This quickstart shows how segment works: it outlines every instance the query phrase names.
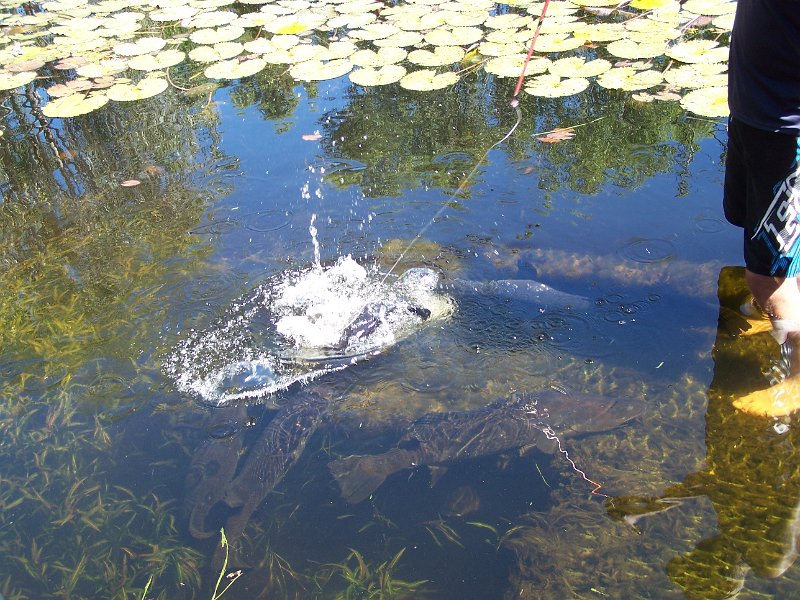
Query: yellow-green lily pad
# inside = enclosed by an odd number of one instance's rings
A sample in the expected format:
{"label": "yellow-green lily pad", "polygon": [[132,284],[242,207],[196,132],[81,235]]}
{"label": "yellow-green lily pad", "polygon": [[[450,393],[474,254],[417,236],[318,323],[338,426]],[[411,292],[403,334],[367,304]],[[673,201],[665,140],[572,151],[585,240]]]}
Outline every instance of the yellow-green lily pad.
{"label": "yellow-green lily pad", "polygon": [[197,44],[212,45],[218,43],[232,41],[237,39],[245,34],[245,29],[237,25],[227,25],[217,28],[205,28],[194,31],[190,36],[190,40]]}
{"label": "yellow-green lily pad", "polygon": [[229,80],[241,79],[255,74],[266,68],[267,62],[262,58],[257,57],[244,60],[238,60],[236,59],[218,62],[208,66],[204,71],[205,76],[212,79]]}
{"label": "yellow-green lily pad", "polygon": [[[518,78],[522,70],[526,56],[521,54],[515,54],[513,55],[506,55],[492,58],[485,64],[484,69],[489,73],[502,77]],[[526,75],[533,75],[546,72],[551,64],[551,59],[544,57],[533,57],[529,62],[525,70]]]}
{"label": "yellow-green lily pad", "polygon": [[294,79],[302,81],[315,81],[335,79],[348,73],[352,70],[353,65],[348,59],[336,59],[328,61],[313,60],[295,64],[290,68],[289,73]]}
{"label": "yellow-green lily pad", "polygon": [[699,115],[709,117],[723,117],[729,115],[729,110],[727,102],[727,86],[718,86],[720,87],[702,88],[691,91],[684,96],[680,102],[681,106],[685,109]]}
{"label": "yellow-green lily pad", "polygon": [[729,49],[725,46],[719,46],[718,41],[698,39],[685,41],[668,48],[665,54],[672,59],[685,63],[717,63],[726,61],[728,59]]}
{"label": "yellow-green lily pad", "polygon": [[648,58],[654,58],[664,54],[666,47],[665,43],[661,41],[648,43],[642,43],[636,42],[630,39],[621,39],[608,44],[606,48],[608,52],[617,57],[633,60]]}
{"label": "yellow-green lily pad", "polygon": [[615,67],[601,74],[597,79],[597,83],[603,87],[611,89],[619,89],[628,91],[641,90],[650,88],[660,84],[663,80],[663,74],[654,70],[649,70],[639,71],[631,67]]}
{"label": "yellow-green lily pad", "polygon": [[244,50],[243,44],[236,42],[224,42],[210,46],[197,46],[190,51],[189,56],[193,61],[208,63],[217,62],[230,59],[241,54]]}
{"label": "yellow-green lily pad", "polygon": [[581,56],[570,56],[553,61],[549,68],[550,73],[565,78],[577,77],[582,78],[595,77],[612,68],[612,64],[608,61],[604,59],[595,59],[587,61]]}
{"label": "yellow-green lily pad", "polygon": [[407,71],[403,66],[393,64],[384,66],[377,68],[367,67],[354,70],[349,74],[350,79],[353,83],[365,87],[380,86],[398,82],[404,77]]}
{"label": "yellow-green lily pad", "polygon": [[359,50],[350,56],[350,59],[355,66],[366,67],[378,67],[402,62],[406,58],[408,53],[405,49],[393,47],[379,48],[377,52],[369,49],[365,49]]}
{"label": "yellow-green lily pad", "polygon": [[149,54],[136,56],[129,59],[128,64],[131,69],[143,71],[151,71],[162,70],[178,64],[184,61],[186,57],[185,53],[176,49],[168,49],[160,52],[154,55]]}
{"label": "yellow-green lily pad", "polygon": [[445,88],[455,84],[459,80],[459,76],[454,72],[448,72],[437,74],[435,70],[423,69],[406,74],[400,81],[400,85],[406,89],[418,91],[428,91]]}
{"label": "yellow-green lily pad", "polygon": [[571,96],[583,91],[590,85],[588,79],[582,78],[569,78],[563,79],[557,75],[551,74],[544,74],[526,81],[525,90],[528,94],[535,96],[553,98]]}
{"label": "yellow-green lily pad", "polygon": [[452,64],[461,60],[465,54],[465,50],[458,46],[436,46],[433,51],[423,50],[415,50],[409,53],[408,60],[413,63],[423,66],[443,66]]}
{"label": "yellow-green lily pad", "polygon": [[151,77],[146,77],[135,84],[131,83],[118,83],[110,87],[106,92],[109,99],[123,102],[140,100],[152,97],[161,93],[167,89],[168,85],[167,81],[163,78]]}
{"label": "yellow-green lily pad", "polygon": [[135,42],[126,42],[118,44],[114,47],[114,51],[117,55],[124,56],[135,56],[148,53],[161,51],[167,43],[165,39],[158,37],[145,37],[137,39]]}
{"label": "yellow-green lily pad", "polygon": [[37,74],[35,71],[23,71],[11,74],[9,73],[0,73],[0,90],[10,90],[28,84],[36,78]]}
{"label": "yellow-green lily pad", "polygon": [[88,94],[84,94],[80,93],[54,99],[48,102],[42,109],[44,115],[51,118],[66,118],[73,117],[89,113],[105,105],[109,99],[104,93],[93,92]]}

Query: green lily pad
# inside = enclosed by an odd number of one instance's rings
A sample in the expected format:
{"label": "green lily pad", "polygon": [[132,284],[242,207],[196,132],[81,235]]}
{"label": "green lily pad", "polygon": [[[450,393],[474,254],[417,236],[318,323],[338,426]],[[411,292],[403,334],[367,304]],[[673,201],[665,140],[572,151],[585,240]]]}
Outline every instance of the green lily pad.
{"label": "green lily pad", "polygon": [[398,82],[404,77],[407,71],[403,66],[393,64],[384,66],[377,68],[367,67],[358,69],[350,72],[349,76],[351,81],[356,84],[365,87],[380,86]]}
{"label": "green lily pad", "polygon": [[28,84],[36,78],[37,74],[35,71],[23,71],[11,74],[9,73],[0,73],[0,90],[10,90]]}
{"label": "green lily pad", "polygon": [[654,58],[663,55],[665,51],[665,43],[661,41],[656,42],[644,43],[636,42],[630,39],[621,39],[608,44],[606,48],[608,52],[617,57],[632,60],[648,58]]}
{"label": "green lily pad", "polygon": [[[518,78],[522,70],[525,61],[526,55],[520,54],[506,55],[492,58],[485,64],[484,68],[487,72],[501,77]],[[550,66],[552,61],[548,58],[544,57],[534,57],[529,62],[526,68],[526,75],[533,75],[546,72]]]}
{"label": "green lily pad", "polygon": [[726,61],[730,50],[725,46],[719,46],[718,42],[711,40],[703,40],[701,39],[682,42],[671,47],[666,52],[667,56],[684,63],[717,63]]}
{"label": "green lily pad", "polygon": [[429,32],[424,36],[425,41],[435,46],[447,46],[452,45],[463,46],[467,46],[476,42],[483,38],[483,32],[480,28],[474,27],[445,27],[441,26]]}
{"label": "green lily pad", "polygon": [[536,77],[526,82],[525,89],[526,93],[535,96],[555,98],[571,96],[583,91],[589,86],[590,82],[584,78],[570,78],[562,79],[558,75],[550,74],[545,74]]}
{"label": "green lily pad", "polygon": [[465,54],[465,50],[458,46],[436,46],[433,51],[423,50],[415,50],[409,53],[408,60],[413,63],[423,66],[443,66],[452,64],[461,60]]}
{"label": "green lily pad", "polygon": [[398,31],[398,32],[385,38],[376,40],[372,43],[376,46],[381,47],[410,47],[416,45],[423,41],[423,36],[421,33],[414,31]]}
{"label": "green lily pad", "polygon": [[611,89],[618,89],[630,91],[647,89],[660,84],[663,80],[663,76],[660,72],[653,70],[646,70],[640,71],[630,67],[615,67],[601,74],[597,79],[597,83],[603,87]]}
{"label": "green lily pad", "polygon": [[110,87],[106,92],[109,99],[123,102],[140,100],[152,97],[161,93],[167,89],[168,85],[166,79],[155,77],[146,77],[135,84],[131,83],[118,83]]}
{"label": "green lily pad", "polygon": [[241,54],[244,50],[243,44],[236,42],[224,42],[211,46],[198,46],[190,51],[189,56],[193,61],[208,63],[217,62],[230,59]]}
{"label": "green lily pad", "polygon": [[354,65],[362,67],[378,67],[402,62],[407,56],[407,51],[401,48],[391,47],[379,48],[377,52],[372,50],[366,49],[359,50],[350,56],[350,59]]}
{"label": "green lily pad", "polygon": [[205,28],[211,28],[226,25],[237,19],[238,15],[231,11],[213,11],[209,12],[201,12],[192,17],[187,24],[188,27],[200,29]]}
{"label": "green lily pad", "polygon": [[239,79],[253,75],[259,72],[265,68],[268,63],[262,58],[251,58],[241,61],[236,59],[218,62],[208,66],[204,71],[205,76],[212,79],[229,80]]}
{"label": "green lily pad", "polygon": [[608,61],[604,59],[595,59],[587,61],[583,56],[565,57],[552,62],[549,68],[550,73],[566,78],[575,77],[582,78],[595,77],[607,71],[612,68],[612,64]]}
{"label": "green lily pad", "polygon": [[538,37],[536,42],[535,49],[539,52],[551,53],[552,52],[562,52],[576,49],[584,45],[584,40],[576,37],[553,34],[543,34]]}
{"label": "green lily pad", "polygon": [[435,70],[423,69],[406,74],[400,81],[400,85],[406,89],[418,91],[428,91],[445,88],[455,84],[459,80],[459,76],[453,72],[448,72],[437,74]]}
{"label": "green lily pad", "polygon": [[153,71],[162,70],[181,63],[185,60],[186,56],[184,52],[174,49],[168,49],[160,52],[154,55],[149,54],[132,57],[127,63],[131,69],[143,71]]}
{"label": "green lily pad", "polygon": [[245,28],[235,25],[227,25],[217,28],[207,28],[194,31],[190,36],[191,41],[198,44],[212,45],[218,43],[232,41],[241,37],[245,32]]}
{"label": "green lily pad", "polygon": [[139,39],[134,42],[125,42],[114,46],[114,51],[117,55],[124,56],[135,56],[148,53],[160,51],[167,44],[165,39],[158,37],[145,37]]}
{"label": "green lily pad", "polygon": [[699,115],[709,117],[723,117],[728,115],[729,111],[727,101],[727,86],[719,86],[721,87],[703,88],[691,91],[684,96],[680,102],[681,106],[685,109]]}
{"label": "green lily pad", "polygon": [[67,118],[86,114],[95,110],[103,106],[108,102],[109,98],[104,94],[96,92],[86,94],[80,93],[54,99],[48,102],[42,109],[42,113],[46,116],[52,118]]}
{"label": "green lily pad", "polygon": [[291,67],[289,73],[294,79],[302,81],[315,81],[335,79],[348,73],[352,70],[353,65],[348,59],[334,59],[336,60],[326,61],[314,60],[298,63]]}
{"label": "green lily pad", "polygon": [[95,78],[118,74],[128,69],[128,60],[119,58],[107,58],[96,62],[89,63],[76,67],[76,73],[81,76],[88,78]]}

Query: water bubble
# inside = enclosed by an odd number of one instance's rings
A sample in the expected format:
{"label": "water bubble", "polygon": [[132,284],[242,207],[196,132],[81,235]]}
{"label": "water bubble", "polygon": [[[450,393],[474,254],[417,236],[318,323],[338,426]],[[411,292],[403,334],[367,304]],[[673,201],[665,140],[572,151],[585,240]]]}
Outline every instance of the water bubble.
{"label": "water bubble", "polygon": [[622,257],[631,260],[635,262],[648,264],[662,262],[670,260],[674,257],[675,247],[669,240],[655,238],[651,239],[643,238],[637,238],[630,241],[621,248],[619,252]]}

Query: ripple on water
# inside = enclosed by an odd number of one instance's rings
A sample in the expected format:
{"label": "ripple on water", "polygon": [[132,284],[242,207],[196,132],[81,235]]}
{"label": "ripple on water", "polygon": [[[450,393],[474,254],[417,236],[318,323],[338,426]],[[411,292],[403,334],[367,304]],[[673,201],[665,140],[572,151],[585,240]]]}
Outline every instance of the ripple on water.
{"label": "ripple on water", "polygon": [[293,215],[290,211],[274,209],[269,209],[246,214],[241,216],[244,228],[248,230],[261,233],[275,231],[288,226]]}
{"label": "ripple on water", "polygon": [[611,354],[614,341],[614,337],[602,331],[600,326],[601,322],[589,315],[563,312],[546,315],[534,321],[532,325],[534,335],[539,342],[563,352],[593,358],[605,357]]}
{"label": "ripple on water", "polygon": [[673,243],[666,239],[654,238],[634,238],[628,242],[619,250],[619,254],[624,258],[636,262],[646,264],[664,262],[670,260],[674,257],[675,249]]}

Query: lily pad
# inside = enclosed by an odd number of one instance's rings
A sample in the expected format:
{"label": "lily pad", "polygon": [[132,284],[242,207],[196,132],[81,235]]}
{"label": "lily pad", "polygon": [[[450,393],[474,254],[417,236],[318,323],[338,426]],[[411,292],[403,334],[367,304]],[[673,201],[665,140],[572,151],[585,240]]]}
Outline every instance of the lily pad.
{"label": "lily pad", "polygon": [[23,71],[11,74],[7,73],[0,73],[0,90],[10,90],[28,84],[36,78],[37,74],[35,71]]}
{"label": "lily pad", "polygon": [[217,62],[230,59],[241,54],[244,50],[243,44],[236,42],[224,42],[210,46],[198,46],[190,51],[189,56],[193,61],[208,63]]}
{"label": "lily pad", "polygon": [[630,67],[615,67],[601,74],[597,79],[597,83],[603,87],[611,89],[618,89],[630,91],[647,89],[660,84],[663,80],[663,76],[660,72],[653,70],[648,70],[640,71]]}
{"label": "lily pad", "polygon": [[42,111],[45,116],[52,118],[67,118],[86,114],[106,105],[109,99],[105,94],[93,92],[88,94],[79,93],[55,99],[50,101],[43,107]]}
{"label": "lily pad", "polygon": [[378,67],[402,62],[407,56],[407,51],[401,48],[389,47],[379,48],[378,52],[367,49],[359,50],[350,56],[350,59],[354,65],[362,67]]}
{"label": "lily pad", "polygon": [[366,87],[386,85],[400,81],[405,75],[407,71],[403,66],[392,64],[394,65],[386,65],[378,68],[366,67],[351,71],[349,75],[351,81],[356,84]]}
{"label": "lily pad", "polygon": [[149,54],[132,57],[127,63],[131,69],[143,71],[153,71],[162,70],[178,64],[184,61],[187,55],[184,52],[174,49],[168,49],[160,52],[154,55]]}
{"label": "lily pad", "polygon": [[158,37],[144,37],[132,42],[126,42],[119,44],[114,47],[114,51],[117,55],[124,56],[135,56],[148,53],[161,51],[167,43],[165,39]]}
{"label": "lily pad", "polygon": [[194,31],[190,36],[190,40],[197,44],[214,45],[212,44],[236,40],[246,33],[244,28],[236,25],[227,25],[217,28],[205,28]]}
{"label": "lily pad", "polygon": [[728,57],[729,49],[724,46],[720,47],[717,41],[700,39],[682,42],[673,46],[666,51],[667,56],[684,63],[717,63],[726,61]]}
{"label": "lily pad", "polygon": [[306,81],[314,81],[335,79],[348,73],[352,70],[353,65],[348,59],[336,59],[329,61],[312,60],[295,64],[289,71],[290,75],[297,80]]}
{"label": "lily pad", "polygon": [[167,81],[163,78],[151,77],[146,77],[136,84],[130,83],[118,83],[110,87],[106,92],[109,99],[123,102],[140,100],[152,97],[161,93],[167,89],[168,85]]}
{"label": "lily pad", "polygon": [[584,40],[576,37],[553,34],[543,34],[538,37],[536,42],[535,49],[540,52],[544,52],[548,53],[555,52],[562,52],[576,49],[584,45]]}
{"label": "lily pad", "polygon": [[458,46],[436,46],[433,51],[423,50],[415,50],[409,53],[408,60],[413,63],[423,66],[443,66],[452,64],[461,60],[465,53],[464,49]]}
{"label": "lily pad", "polygon": [[435,46],[443,46],[454,45],[465,46],[475,43],[483,38],[483,32],[480,28],[474,27],[439,27],[427,33],[424,37],[425,41]]}
{"label": "lily pad", "polygon": [[584,78],[567,78],[563,79],[558,76],[553,74],[546,74],[535,77],[525,83],[525,91],[529,94],[535,96],[555,98],[560,97],[572,96],[583,91],[589,86],[590,82]]}
{"label": "lily pad", "polygon": [[699,115],[709,117],[723,117],[728,115],[729,111],[727,101],[727,86],[719,86],[721,87],[703,88],[691,91],[684,96],[680,102],[681,106],[685,109]]}
{"label": "lily pad", "polygon": [[608,44],[606,48],[608,52],[617,57],[633,60],[648,58],[654,58],[663,55],[665,51],[665,43],[661,41],[657,42],[643,43],[636,42],[630,39],[621,39]]}
{"label": "lily pad", "polygon": [[609,70],[613,67],[610,62],[604,59],[597,59],[586,61],[584,57],[578,56],[572,56],[559,59],[553,62],[549,67],[550,73],[566,78],[575,77],[581,78],[594,77]]}
{"label": "lily pad", "polygon": [[[484,69],[489,73],[502,77],[518,78],[521,72],[525,62],[526,55],[518,54],[506,55],[492,58],[485,64]],[[529,62],[526,68],[526,75],[533,75],[546,72],[550,66],[552,62],[549,58],[543,57],[534,57]]]}
{"label": "lily pad", "polygon": [[400,85],[406,89],[420,91],[428,91],[445,88],[455,84],[459,80],[459,76],[453,72],[448,72],[437,74],[435,70],[423,69],[406,74],[400,81]]}
{"label": "lily pad", "polygon": [[259,72],[265,68],[268,63],[262,58],[255,57],[244,60],[238,60],[236,59],[218,62],[208,66],[204,71],[205,76],[212,79],[229,80],[233,80],[251,76]]}

